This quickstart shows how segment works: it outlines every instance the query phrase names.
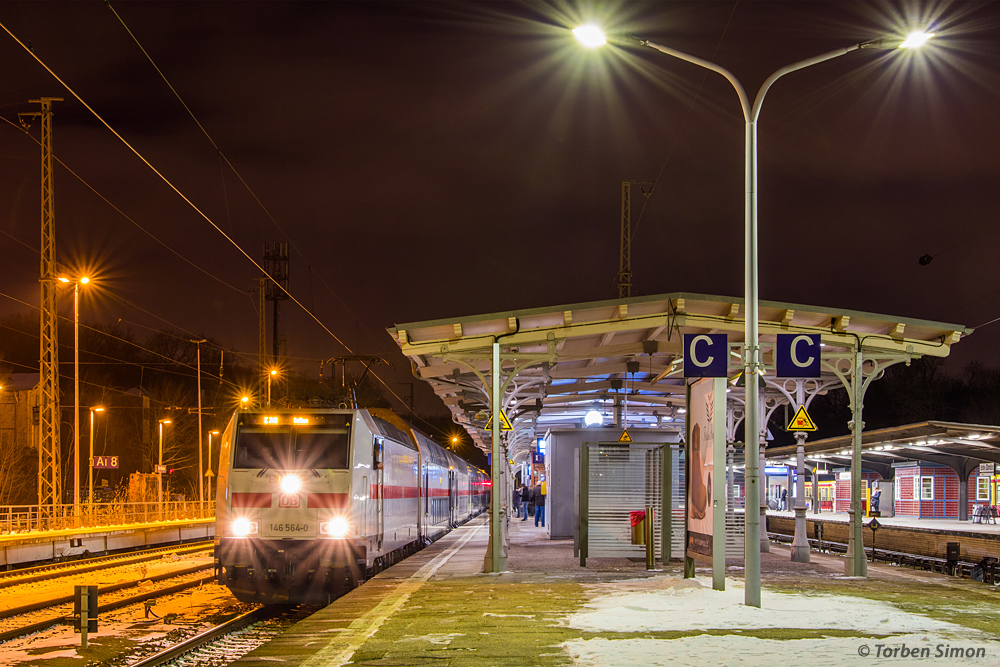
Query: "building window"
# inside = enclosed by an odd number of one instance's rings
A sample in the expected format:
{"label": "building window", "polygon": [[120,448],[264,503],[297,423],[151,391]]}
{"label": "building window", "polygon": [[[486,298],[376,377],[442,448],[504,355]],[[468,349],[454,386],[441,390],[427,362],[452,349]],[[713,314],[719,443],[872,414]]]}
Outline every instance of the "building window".
{"label": "building window", "polygon": [[922,476],[920,479],[920,500],[934,500],[934,478],[931,476]]}
{"label": "building window", "polygon": [[989,485],[990,479],[987,477],[977,477],[977,492],[976,499],[980,501],[990,501]]}
{"label": "building window", "polygon": [[912,499],[915,500],[920,500],[920,476],[912,476],[911,479],[912,489],[911,487]]}
{"label": "building window", "polygon": [[894,500],[898,501],[902,499],[901,489],[902,485],[899,476],[894,481]]}

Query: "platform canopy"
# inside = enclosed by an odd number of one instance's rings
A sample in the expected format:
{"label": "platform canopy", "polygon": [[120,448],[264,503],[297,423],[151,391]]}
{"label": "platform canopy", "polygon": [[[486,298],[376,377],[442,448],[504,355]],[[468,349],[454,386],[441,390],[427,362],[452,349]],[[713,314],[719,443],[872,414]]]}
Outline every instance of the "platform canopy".
{"label": "platform canopy", "polygon": [[[967,475],[982,462],[1000,464],[1000,426],[996,426],[934,421],[928,421],[901,426],[864,432],[862,436],[862,465],[878,472],[885,478],[890,478],[889,470],[893,464],[908,461],[919,461],[947,465]],[[814,463],[825,463],[828,468],[850,466],[852,435],[845,435],[805,443],[805,458]],[[787,459],[794,460],[796,447],[792,446],[767,449],[768,461]]]}
{"label": "platform canopy", "polygon": [[[505,393],[504,408],[515,427],[514,442],[507,445],[512,453],[555,426],[583,427],[586,414],[594,409],[604,415],[604,423],[624,423],[631,427],[683,428],[684,393],[682,335],[690,333],[727,333],[730,341],[730,375],[735,379],[740,372],[744,328],[742,299],[683,293],[672,293],[401,324],[387,329],[412,363],[415,377],[427,381],[478,446],[489,451],[489,433],[483,429],[489,408],[488,392],[483,387],[494,338],[500,342],[504,360],[501,375],[515,374]],[[773,347],[776,333],[821,333],[825,359],[828,353],[852,351],[857,344],[874,353],[948,356],[951,345],[972,331],[962,326],[853,311],[764,301],[758,303],[764,365],[773,379]],[[742,389],[733,388],[731,397],[742,396]],[[616,411],[625,413],[624,421],[616,421]]]}

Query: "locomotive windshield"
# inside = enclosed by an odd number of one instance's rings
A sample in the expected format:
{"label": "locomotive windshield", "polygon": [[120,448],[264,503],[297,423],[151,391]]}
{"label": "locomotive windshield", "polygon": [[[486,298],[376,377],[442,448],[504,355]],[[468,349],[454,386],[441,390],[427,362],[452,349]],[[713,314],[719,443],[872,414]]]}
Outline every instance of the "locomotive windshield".
{"label": "locomotive windshield", "polygon": [[309,429],[282,427],[264,428],[246,427],[239,430],[235,451],[234,469],[269,469],[286,470],[309,469],[347,469],[349,462],[349,429]]}

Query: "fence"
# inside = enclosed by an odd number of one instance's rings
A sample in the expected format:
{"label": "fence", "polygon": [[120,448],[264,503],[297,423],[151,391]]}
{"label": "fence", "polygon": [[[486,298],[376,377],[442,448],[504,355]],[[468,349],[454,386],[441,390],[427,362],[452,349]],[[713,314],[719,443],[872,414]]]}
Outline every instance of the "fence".
{"label": "fence", "polygon": [[84,504],[80,506],[80,515],[75,515],[73,505],[45,506],[32,505],[12,506],[0,506],[0,535],[19,534],[40,531],[107,527],[164,521],[207,519],[213,518],[215,513],[215,503],[195,501],[166,501],[161,504],[156,502],[119,502]]}

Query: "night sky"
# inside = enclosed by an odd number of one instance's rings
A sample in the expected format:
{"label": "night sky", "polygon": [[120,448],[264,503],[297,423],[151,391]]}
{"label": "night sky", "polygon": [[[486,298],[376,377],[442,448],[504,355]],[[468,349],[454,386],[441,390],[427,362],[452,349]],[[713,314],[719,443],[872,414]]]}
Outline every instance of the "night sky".
{"label": "night sky", "polygon": [[[611,47],[588,52],[567,31],[589,19],[713,60],[733,71],[753,95],[769,73],[789,63],[859,41],[928,27],[938,34],[923,52],[863,50],[785,77],[768,94],[759,125],[760,298],[978,326],[1000,316],[996,253],[1000,199],[1000,4],[832,2],[484,3],[112,3],[254,194],[245,189],[104,2],[0,2],[0,20],[241,247],[259,262],[264,241],[291,242],[291,292],[356,354],[388,355],[396,368],[381,375],[402,396],[409,367],[384,329],[395,323],[614,298],[622,179],[658,182],[640,218],[643,197],[633,194],[633,295],[681,291],[743,297],[743,120],[735,93],[722,77],[655,52]],[[231,349],[256,355],[255,266],[167,186],[9,36],[0,32],[0,116],[14,123],[38,96],[56,96],[55,152],[66,164],[149,233],[142,231],[60,167],[56,171],[56,230],[59,262],[93,275],[97,288],[83,298],[82,320],[203,333]],[[39,148],[22,131],[0,122],[0,315],[31,310],[7,297],[38,304]],[[285,303],[281,323],[294,369],[314,376],[319,358],[345,354],[345,348],[293,304]],[[951,368],[976,360],[1000,366],[1000,321],[955,346]],[[441,410],[428,390],[418,396],[418,411]],[[62,313],[71,314],[72,300],[61,298]]]}

